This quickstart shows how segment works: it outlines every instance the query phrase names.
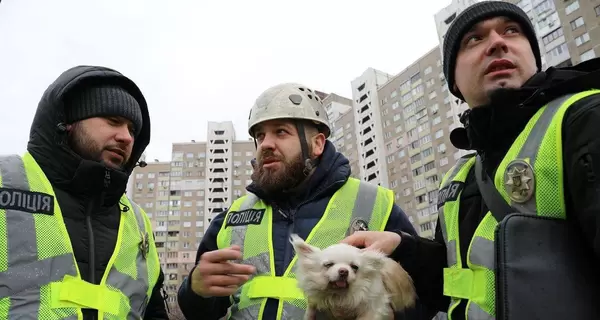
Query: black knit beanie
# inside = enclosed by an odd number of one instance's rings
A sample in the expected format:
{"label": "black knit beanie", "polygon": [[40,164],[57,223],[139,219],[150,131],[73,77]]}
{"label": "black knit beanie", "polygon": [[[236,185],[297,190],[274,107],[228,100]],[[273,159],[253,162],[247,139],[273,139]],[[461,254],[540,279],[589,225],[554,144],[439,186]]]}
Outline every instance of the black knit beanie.
{"label": "black knit beanie", "polygon": [[539,46],[533,25],[525,12],[517,5],[501,1],[481,1],[467,8],[456,17],[446,34],[443,46],[443,55],[444,73],[450,92],[460,99],[465,100],[459,91],[454,89],[455,80],[454,76],[456,61],[462,37],[476,24],[487,19],[504,16],[509,18],[518,23],[519,23],[529,41],[536,60],[538,71],[542,68],[541,56]]}
{"label": "black knit beanie", "polygon": [[111,116],[120,116],[129,120],[133,123],[136,135],[140,132],[143,124],[141,109],[139,104],[135,98],[124,89],[118,86],[107,85],[89,86],[75,89],[64,98],[66,122],[70,124],[78,121],[94,117]]}

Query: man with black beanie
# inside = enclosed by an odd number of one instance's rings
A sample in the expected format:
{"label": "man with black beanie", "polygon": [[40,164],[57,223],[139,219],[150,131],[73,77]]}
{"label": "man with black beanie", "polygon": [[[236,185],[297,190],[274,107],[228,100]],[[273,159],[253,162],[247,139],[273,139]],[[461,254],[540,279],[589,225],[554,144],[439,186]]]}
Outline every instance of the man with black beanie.
{"label": "man with black beanie", "polygon": [[44,92],[33,121],[26,154],[0,157],[0,240],[0,290],[2,319],[168,319],[161,291],[164,277],[160,265],[149,218],[142,209],[125,195],[127,181],[150,140],[150,120],[145,98],[134,82],[115,70],[97,66],[78,66],[65,71]]}
{"label": "man with black beanie", "polygon": [[600,121],[600,67],[600,59],[593,59],[572,67],[542,69],[542,59],[535,30],[525,12],[515,5],[500,1],[482,1],[471,6],[457,16],[448,30],[443,46],[444,72],[450,92],[470,105],[460,118],[465,127],[452,130],[450,138],[455,147],[474,152],[459,159],[456,165],[442,177],[437,200],[439,216],[434,241],[401,233],[360,232],[344,241],[354,245],[383,249],[402,264],[413,278],[419,297],[434,312],[447,312],[450,319],[591,319],[600,314],[594,292],[599,287],[593,267],[600,256],[600,137],[594,130]]}

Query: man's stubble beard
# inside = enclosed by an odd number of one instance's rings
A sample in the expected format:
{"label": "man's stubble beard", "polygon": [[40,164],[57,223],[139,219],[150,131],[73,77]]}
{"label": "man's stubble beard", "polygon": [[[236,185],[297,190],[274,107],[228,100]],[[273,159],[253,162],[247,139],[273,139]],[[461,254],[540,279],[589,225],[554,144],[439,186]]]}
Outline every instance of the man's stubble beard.
{"label": "man's stubble beard", "polygon": [[257,162],[257,166],[251,177],[254,183],[263,191],[269,193],[280,193],[292,189],[297,186],[306,179],[305,170],[305,165],[300,152],[292,161],[288,161],[285,159],[281,159],[282,168],[278,170],[264,169],[262,160],[266,155],[271,156],[273,152],[264,152],[263,154]]}
{"label": "man's stubble beard", "polygon": [[[114,169],[116,167],[111,163],[105,163],[102,157],[102,153],[104,149],[95,142],[82,126],[80,123],[74,123],[68,137],[69,141],[69,145],[74,152],[84,159],[94,161],[105,164],[107,166]],[[124,159],[126,160],[117,169],[122,169],[126,163],[127,163],[128,159]]]}

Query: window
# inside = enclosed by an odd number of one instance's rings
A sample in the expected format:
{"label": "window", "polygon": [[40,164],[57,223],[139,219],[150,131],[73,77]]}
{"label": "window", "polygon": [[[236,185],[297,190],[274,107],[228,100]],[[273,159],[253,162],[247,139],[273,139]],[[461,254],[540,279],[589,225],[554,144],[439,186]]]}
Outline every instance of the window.
{"label": "window", "polygon": [[575,30],[580,27],[584,26],[584,21],[582,17],[578,17],[578,18],[570,22],[570,23],[572,30]]}
{"label": "window", "polygon": [[412,76],[411,77],[410,79],[411,83],[415,83],[421,79],[421,77],[420,72],[418,72]]}
{"label": "window", "polygon": [[422,174],[423,172],[423,167],[418,167],[420,168],[413,169],[412,172],[413,176],[416,177]]}
{"label": "window", "polygon": [[580,36],[575,38],[575,42],[577,46],[581,46],[581,45],[590,41],[590,37],[588,33],[586,32]]}
{"label": "window", "polygon": [[422,151],[422,157],[424,158],[430,156],[433,152],[433,151],[432,147],[430,147]]}
{"label": "window", "polygon": [[568,52],[568,48],[566,43],[564,43],[550,50],[548,53],[549,54],[554,57],[560,56],[563,52]]}
{"label": "window", "polygon": [[542,38],[544,44],[547,45],[553,41],[557,39],[562,36],[563,36],[563,31],[562,27],[559,27],[559,28],[553,31],[547,35]]}
{"label": "window", "polygon": [[591,49],[587,51],[580,55],[581,62],[583,62],[592,59],[596,57],[594,50],[595,49]]}
{"label": "window", "polygon": [[435,169],[435,165],[434,161],[430,161],[432,162],[427,163],[424,165],[424,169],[426,172],[431,170]]}
{"label": "window", "polygon": [[448,159],[449,158],[445,157],[441,159],[440,160],[440,166],[444,166],[448,164]]}
{"label": "window", "polygon": [[575,1],[570,4],[566,6],[565,10],[565,14],[568,15],[575,11],[575,10],[579,9],[579,2],[577,1]]}
{"label": "window", "polygon": [[413,156],[409,159],[411,159],[411,163],[413,163],[417,162],[421,160],[421,154],[417,154]]}
{"label": "window", "polygon": [[411,83],[410,84],[410,80],[408,80],[404,82],[400,85],[400,91],[403,92],[407,91],[410,87]]}

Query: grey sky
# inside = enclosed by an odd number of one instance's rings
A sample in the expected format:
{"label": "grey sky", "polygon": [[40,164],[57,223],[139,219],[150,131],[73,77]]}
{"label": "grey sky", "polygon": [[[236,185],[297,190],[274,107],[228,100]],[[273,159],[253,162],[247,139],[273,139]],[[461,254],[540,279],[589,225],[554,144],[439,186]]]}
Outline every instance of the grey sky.
{"label": "grey sky", "polygon": [[369,2],[353,0],[306,0],[302,1],[270,0],[203,1],[193,0],[102,0],[3,0],[0,4],[0,103],[2,110],[0,121],[0,154],[25,152],[31,122],[40,97],[45,89],[61,72],[74,65],[91,64],[114,68],[131,78],[138,84],[148,100],[152,123],[152,139],[147,151],[149,159],[170,160],[171,143],[205,139],[207,121],[234,121],[238,139],[247,139],[246,122],[249,109],[257,96],[266,88],[281,82],[299,82],[318,90],[337,93],[351,98],[350,82],[369,67],[396,74],[438,44],[433,15],[451,0],[424,0],[420,1],[374,0]]}

